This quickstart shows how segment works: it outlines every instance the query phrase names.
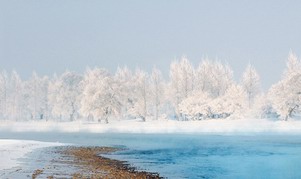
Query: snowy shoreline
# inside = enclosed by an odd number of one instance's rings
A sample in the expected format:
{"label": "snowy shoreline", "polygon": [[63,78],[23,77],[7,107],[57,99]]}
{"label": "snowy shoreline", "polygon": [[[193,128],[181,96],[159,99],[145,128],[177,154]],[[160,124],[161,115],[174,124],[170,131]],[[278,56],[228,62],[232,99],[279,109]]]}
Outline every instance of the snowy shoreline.
{"label": "snowy shoreline", "polygon": [[0,174],[6,170],[21,166],[23,164],[18,160],[25,157],[28,153],[32,152],[36,149],[48,147],[60,146],[64,144],[58,143],[42,142],[38,141],[26,140],[22,140],[4,139],[0,139],[0,159],[1,157],[0,164]]}
{"label": "snowy shoreline", "polygon": [[207,134],[221,133],[225,134],[232,133],[236,134],[253,133],[261,133],[301,134],[301,121],[274,121],[262,119],[242,119],[240,120],[214,120],[192,121],[185,121],[163,120],[141,122],[140,120],[113,120],[108,124],[92,122],[86,122],[80,121],[68,122],[38,121],[20,122],[2,121],[0,124],[0,131],[9,132],[49,132],[53,131],[58,132],[70,132],[105,133],[149,133],[147,134],[156,133],[202,133]]}

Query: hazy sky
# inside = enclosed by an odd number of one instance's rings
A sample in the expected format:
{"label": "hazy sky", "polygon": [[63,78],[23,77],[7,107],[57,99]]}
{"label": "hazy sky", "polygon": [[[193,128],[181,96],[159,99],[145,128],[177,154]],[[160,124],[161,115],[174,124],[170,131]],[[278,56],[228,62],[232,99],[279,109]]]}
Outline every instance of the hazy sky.
{"label": "hazy sky", "polygon": [[138,66],[148,71],[155,65],[167,75],[170,62],[174,59],[186,55],[193,64],[197,65],[203,56],[207,56],[213,59],[217,58],[230,64],[234,71],[235,78],[240,79],[241,73],[249,62],[254,65],[261,75],[263,86],[266,90],[273,83],[280,79],[289,50],[292,49],[297,55],[301,55],[301,1],[283,1],[271,0],[259,1],[230,0],[224,1],[210,0],[206,1],[174,0],[142,0],[130,1],[122,0],[118,1],[112,0],[103,1],[97,0],[0,0],[0,67],[9,71],[13,69],[17,70],[23,78],[28,78],[33,70],[42,75],[49,75],[55,72],[61,73],[66,69],[83,72],[87,66],[95,66],[104,67],[114,71],[118,65],[126,65],[133,69]]}

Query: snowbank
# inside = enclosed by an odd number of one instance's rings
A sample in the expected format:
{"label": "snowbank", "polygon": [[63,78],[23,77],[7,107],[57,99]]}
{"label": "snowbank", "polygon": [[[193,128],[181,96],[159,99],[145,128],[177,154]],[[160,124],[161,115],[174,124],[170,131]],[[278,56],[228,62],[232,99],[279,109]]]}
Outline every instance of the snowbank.
{"label": "snowbank", "polygon": [[0,139],[0,171],[3,170],[8,169],[19,166],[19,162],[18,159],[22,158],[28,153],[34,150],[35,149],[45,147],[56,146],[63,145],[59,143],[40,142],[36,141],[22,140],[16,140]]}
{"label": "snowbank", "polygon": [[108,124],[100,123],[91,123],[78,121],[72,122],[47,122],[43,121],[19,122],[0,122],[0,131],[23,132],[47,132],[51,131],[64,132],[80,132],[103,133],[278,133],[301,134],[301,121],[275,121],[260,119],[224,120],[217,120],[192,121],[183,121],[163,120],[142,122],[138,120],[130,120],[112,121]]}

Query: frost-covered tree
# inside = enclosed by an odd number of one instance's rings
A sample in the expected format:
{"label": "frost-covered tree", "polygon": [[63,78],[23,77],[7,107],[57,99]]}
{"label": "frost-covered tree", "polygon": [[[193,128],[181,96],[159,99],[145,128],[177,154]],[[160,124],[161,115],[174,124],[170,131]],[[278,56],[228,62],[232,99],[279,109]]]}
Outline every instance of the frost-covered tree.
{"label": "frost-covered tree", "polygon": [[282,80],[277,83],[270,88],[269,93],[269,98],[272,103],[273,107],[280,116],[282,119],[287,120],[292,117],[293,117],[293,115],[300,112],[299,109],[301,102],[300,96],[301,94],[301,64],[299,60],[297,59],[296,55],[291,52],[290,51],[288,58],[287,64],[287,68],[284,73]]}
{"label": "frost-covered tree", "polygon": [[129,118],[130,116],[130,109],[132,109],[135,96],[135,93],[133,89],[134,87],[135,82],[134,81],[132,71],[126,67],[121,68],[119,67],[116,72],[114,78],[119,85],[119,89],[121,106],[121,114],[123,118]]}
{"label": "frost-covered tree", "polygon": [[22,95],[23,93],[23,113],[24,111],[26,116],[28,114],[30,115],[30,119],[47,119],[49,111],[48,110],[48,84],[49,82],[47,77],[39,77],[34,71],[32,75],[32,76],[29,80],[24,82]]}
{"label": "frost-covered tree", "polygon": [[180,76],[180,87],[182,95],[186,98],[193,90],[194,84],[194,69],[192,65],[184,55],[179,63],[179,67],[178,65]]}
{"label": "frost-covered tree", "polygon": [[211,111],[210,104],[212,100],[212,99],[206,92],[198,91],[194,91],[189,97],[184,99],[179,105],[180,114],[185,117],[182,117],[187,120],[198,120],[203,119],[210,118],[211,114],[212,114]]}
{"label": "frost-covered tree", "polygon": [[292,117],[293,117],[293,115],[300,112],[299,109],[301,102],[300,96],[301,94],[301,75],[294,75],[294,76],[287,79],[282,80],[276,84],[272,86],[269,92],[269,99],[271,100],[273,107],[280,116],[282,119],[287,120]]}
{"label": "frost-covered tree", "polygon": [[77,73],[66,71],[57,79],[50,83],[49,88],[49,102],[51,106],[53,115],[61,117],[66,117],[70,119],[71,121],[75,119],[78,114],[78,111],[80,107],[80,99],[82,91],[81,82],[83,77]]}
{"label": "frost-covered tree", "polygon": [[248,104],[249,110],[253,105],[253,103],[256,96],[257,95],[260,93],[260,78],[257,72],[254,67],[250,64],[249,64],[245,70],[242,77],[242,84],[243,88],[245,91],[247,95]]}
{"label": "frost-covered tree", "polygon": [[150,78],[150,93],[151,97],[150,98],[153,109],[154,119],[158,121],[160,110],[162,107],[165,99],[164,94],[164,84],[162,74],[157,68],[153,68]]}
{"label": "frost-covered tree", "polygon": [[233,118],[250,117],[265,118],[271,116],[279,116],[284,120],[301,115],[301,62],[294,53],[290,51],[287,61],[287,66],[280,81],[272,86],[267,95],[260,93],[260,77],[254,68],[249,64],[243,74],[240,86],[233,81],[233,72],[229,66],[220,62],[208,59],[202,60],[197,69],[184,57],[170,64],[169,80],[165,82],[160,71],[154,68],[150,74],[139,69],[134,73],[126,67],[118,68],[115,74],[111,74],[105,69],[96,68],[87,70],[83,76],[76,73],[67,71],[61,75],[50,78],[46,77],[41,77],[34,73],[30,79],[22,81],[17,72],[14,71],[8,75],[3,71],[0,75],[0,118],[16,120],[29,119],[33,120],[55,118],[74,120],[82,116],[99,120],[103,120],[107,123],[112,116],[119,119],[140,118],[144,121],[148,119],[157,119],[161,116],[173,114],[177,120],[196,120],[212,118],[224,118],[229,117]]}
{"label": "frost-covered tree", "polygon": [[[190,119],[192,115],[197,118],[209,118],[218,116],[224,112],[216,110],[219,109],[213,105],[212,101],[217,101],[224,96],[226,92],[233,84],[233,73],[230,67],[219,62],[215,61],[211,61],[207,59],[202,61],[197,69],[193,71],[193,67],[185,68],[190,73],[182,73],[180,66],[181,63],[173,63],[171,66],[170,77],[171,75],[171,98],[175,107],[176,114],[183,119],[187,121],[187,115]],[[188,86],[188,93],[183,93],[184,89],[182,84],[192,84]],[[187,80],[191,83],[185,83],[185,75],[180,74],[189,74]],[[190,64],[186,62],[182,64]],[[183,65],[186,66],[192,66],[190,65]],[[210,99],[211,101],[207,100]]]}
{"label": "frost-covered tree", "polygon": [[233,81],[233,73],[230,67],[219,62],[209,61],[208,59],[202,61],[196,71],[195,83],[196,89],[196,90],[200,90],[207,93],[213,97],[214,98],[221,96],[225,93],[228,88],[232,85]]}
{"label": "frost-covered tree", "polygon": [[210,92],[212,88],[211,76],[208,74],[212,74],[211,70],[213,69],[213,66],[211,62],[207,59],[201,62],[196,70],[195,75],[195,89],[198,91],[206,92]]}
{"label": "frost-covered tree", "polygon": [[194,84],[194,69],[186,57],[182,57],[181,61],[180,62],[176,61],[172,62],[170,66],[170,79],[169,92],[170,92],[169,96],[172,104],[175,110],[175,115],[178,120],[180,116],[179,105],[182,101],[183,100],[188,97],[193,90]]}
{"label": "frost-covered tree", "polygon": [[257,95],[254,100],[254,106],[251,110],[251,117],[260,118],[267,118],[276,117],[272,105],[270,101],[267,97],[267,95],[266,95],[262,93],[262,94]]}
{"label": "frost-covered tree", "polygon": [[132,109],[130,111],[131,115],[138,117],[142,119],[142,121],[146,121],[146,120],[148,113],[149,101],[150,103],[149,96],[149,79],[147,74],[143,71],[139,69],[137,69],[134,75],[134,85],[132,90],[134,91],[135,96],[134,96]]}
{"label": "frost-covered tree", "polygon": [[296,54],[291,51],[290,50],[288,57],[286,65],[286,68],[283,75],[283,79],[286,79],[299,74],[301,69],[301,64],[296,55]]}
{"label": "frost-covered tree", "polygon": [[22,89],[22,81],[17,72],[15,71],[14,70],[11,74],[11,76],[8,87],[8,95],[7,106],[8,118],[18,120],[22,119],[21,118],[21,111]]}
{"label": "frost-covered tree", "polygon": [[242,87],[238,85],[233,84],[232,86],[228,88],[223,96],[219,98],[217,98],[210,104],[212,109],[212,113],[216,115],[217,113],[218,117],[226,117],[230,116],[233,118],[242,118],[243,116],[244,111],[246,107],[246,94]]}
{"label": "frost-covered tree", "polygon": [[211,118],[225,118],[230,116],[233,118],[241,118],[246,106],[246,93],[240,85],[233,85],[227,89],[224,95],[216,98],[212,98],[208,93],[200,91],[196,91],[190,96],[182,101],[179,106],[180,111],[184,119],[189,120],[194,119],[192,120],[198,119],[196,120]]}
{"label": "frost-covered tree", "polygon": [[227,65],[224,65],[218,62],[215,62],[215,65],[213,69],[214,70],[211,75],[212,79],[212,84],[213,84],[211,93],[214,97],[218,97],[223,95],[233,83],[233,72],[231,68]]}
{"label": "frost-covered tree", "polygon": [[114,115],[119,117],[121,110],[121,106],[122,104],[120,96],[120,87],[116,80],[110,75],[108,71],[104,69],[95,68],[93,69],[88,69],[85,74],[83,83],[84,87],[83,94],[81,102],[81,113],[86,117],[92,115],[94,119],[98,119],[99,123],[103,119],[107,123],[110,116]]}
{"label": "frost-covered tree", "polygon": [[170,76],[169,93],[168,95],[171,102],[173,106],[175,111],[175,115],[177,119],[179,119],[180,113],[179,109],[179,105],[183,99],[183,98],[180,93],[181,89],[180,88],[180,75],[178,65],[176,62],[172,62],[170,66]]}
{"label": "frost-covered tree", "polygon": [[8,76],[6,72],[7,71],[3,71],[0,75],[0,111],[1,115],[0,115],[2,119],[7,119],[7,105],[8,99],[7,101],[8,89],[8,85],[9,81]]}

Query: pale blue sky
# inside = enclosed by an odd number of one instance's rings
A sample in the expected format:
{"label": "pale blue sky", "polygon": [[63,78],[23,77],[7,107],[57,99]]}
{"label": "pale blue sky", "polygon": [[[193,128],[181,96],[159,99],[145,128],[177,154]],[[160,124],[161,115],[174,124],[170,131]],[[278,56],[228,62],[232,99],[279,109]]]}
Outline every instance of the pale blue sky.
{"label": "pale blue sky", "polygon": [[43,75],[49,75],[55,72],[61,73],[66,69],[83,72],[86,66],[95,66],[104,67],[114,71],[118,65],[126,65],[133,69],[137,66],[149,71],[155,65],[167,75],[170,62],[176,57],[181,57],[184,53],[195,66],[204,55],[213,58],[218,58],[222,61],[226,61],[232,66],[236,79],[239,79],[241,74],[248,62],[254,65],[261,75],[263,86],[266,90],[273,83],[280,79],[288,53],[290,49],[301,56],[301,1],[280,1],[274,0],[256,1],[232,0],[226,1],[209,0],[205,1],[175,0],[153,0],[149,1],[137,0],[122,0],[118,1],[112,0],[103,1],[99,0],[0,0],[0,67],[9,71],[13,69],[17,70],[23,78],[28,78],[33,70]]}

